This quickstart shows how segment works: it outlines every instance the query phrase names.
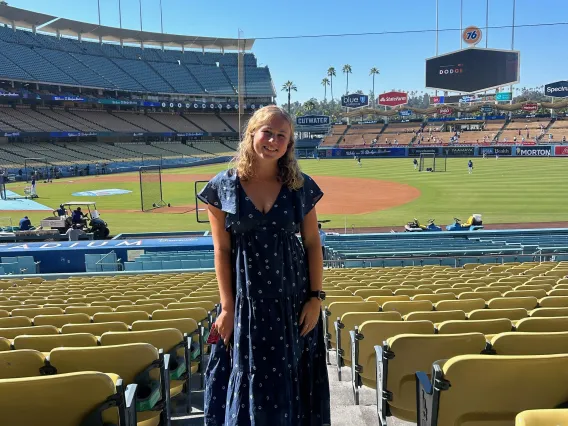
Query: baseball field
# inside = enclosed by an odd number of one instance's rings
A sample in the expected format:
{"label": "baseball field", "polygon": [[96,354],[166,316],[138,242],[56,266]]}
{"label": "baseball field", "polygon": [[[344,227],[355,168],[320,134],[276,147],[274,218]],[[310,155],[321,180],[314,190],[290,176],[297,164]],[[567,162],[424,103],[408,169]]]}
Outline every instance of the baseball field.
{"label": "baseball field", "polygon": [[[428,173],[415,171],[411,159],[363,159],[360,167],[354,160],[301,160],[301,166],[304,172],[312,176],[324,191],[325,196],[318,205],[318,218],[329,220],[325,228],[362,230],[363,228],[399,229],[416,216],[422,223],[434,218],[439,225],[448,225],[455,216],[464,220],[473,213],[483,214],[484,224],[494,227],[568,226],[568,202],[568,186],[563,182],[568,176],[568,158],[491,158],[476,158],[472,175],[468,174],[467,158],[447,159],[447,172]],[[38,203],[55,208],[62,202],[81,201],[95,201],[100,215],[108,224],[112,235],[125,232],[208,230],[208,224],[196,222],[194,184],[195,180],[206,180],[228,166],[223,164],[210,166],[165,170],[162,175],[164,200],[172,205],[147,212],[140,212],[140,189],[138,173],[118,174],[59,179],[51,183],[37,182]],[[35,226],[47,215],[45,211],[22,211],[0,210],[3,225],[9,216],[16,225],[22,216],[28,215]],[[75,192],[118,189],[132,192],[118,195],[94,196],[72,196]],[[23,195],[26,183],[14,183],[6,186],[10,190]]]}

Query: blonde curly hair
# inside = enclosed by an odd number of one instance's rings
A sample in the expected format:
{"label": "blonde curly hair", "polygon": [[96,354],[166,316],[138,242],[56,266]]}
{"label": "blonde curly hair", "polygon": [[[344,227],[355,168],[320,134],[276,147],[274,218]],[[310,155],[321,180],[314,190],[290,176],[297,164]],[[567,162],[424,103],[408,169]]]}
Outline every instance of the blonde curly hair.
{"label": "blonde curly hair", "polygon": [[302,187],[304,183],[304,179],[296,158],[295,153],[294,127],[292,118],[285,110],[275,105],[268,105],[256,111],[248,122],[236,154],[231,163],[231,167],[235,169],[240,179],[245,180],[253,178],[255,173],[254,163],[256,160],[256,155],[253,148],[254,135],[258,129],[264,125],[268,124],[273,117],[279,116],[286,120],[290,126],[290,138],[286,152],[278,161],[278,177],[281,183],[287,186],[289,189],[296,190]]}

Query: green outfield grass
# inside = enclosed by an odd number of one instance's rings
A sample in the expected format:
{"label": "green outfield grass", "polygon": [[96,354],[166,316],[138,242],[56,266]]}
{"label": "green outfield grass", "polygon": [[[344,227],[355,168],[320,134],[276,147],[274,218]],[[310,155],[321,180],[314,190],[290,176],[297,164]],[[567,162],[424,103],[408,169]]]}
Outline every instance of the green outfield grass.
{"label": "green outfield grass", "polygon": [[[367,178],[400,182],[416,187],[421,191],[421,196],[411,202],[391,209],[358,215],[320,215],[321,219],[332,220],[326,227],[343,227],[346,221],[348,227],[400,226],[417,216],[422,222],[432,217],[441,225],[449,224],[454,216],[466,219],[471,213],[481,213],[485,223],[510,223],[568,221],[568,186],[564,181],[568,176],[568,159],[556,158],[474,158],[474,174],[467,175],[467,158],[448,159],[448,171],[444,173],[419,173],[413,170],[412,159],[362,159],[363,167],[359,168],[354,160],[302,160],[301,165],[303,171],[313,176],[337,176]],[[196,223],[195,213],[139,213],[140,205],[139,186],[137,182],[129,182],[134,174],[113,175],[114,182],[102,182],[92,178],[66,178],[51,184],[38,183],[39,202],[54,208],[61,202],[74,201],[96,201],[101,217],[108,222],[112,235],[123,232],[197,230],[205,230],[209,225]],[[187,175],[187,182],[164,182],[164,199],[174,206],[194,205],[194,179],[189,174],[206,174],[215,173],[227,167],[226,164],[202,167],[167,170],[164,174]],[[72,192],[112,188],[132,190],[131,194],[89,198],[71,196]],[[29,215],[35,225],[47,214],[40,212],[30,212]],[[0,216],[11,216],[16,223],[24,213],[0,212]],[[23,194],[23,184],[10,184],[7,188]],[[368,191],[380,191],[382,186],[378,182],[376,187],[369,187]]]}

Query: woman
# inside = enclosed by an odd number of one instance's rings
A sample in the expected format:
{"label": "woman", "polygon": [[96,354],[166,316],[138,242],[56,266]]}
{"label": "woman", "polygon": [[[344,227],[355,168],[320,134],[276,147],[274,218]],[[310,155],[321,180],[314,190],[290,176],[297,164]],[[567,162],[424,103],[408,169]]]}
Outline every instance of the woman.
{"label": "woman", "polygon": [[[321,318],[322,256],[315,205],[323,195],[316,183],[300,171],[295,157],[292,120],[286,112],[277,106],[267,106],[257,111],[250,120],[231,169],[220,173],[212,179],[199,195],[200,199],[208,204],[215,254],[215,264],[222,306],[214,326],[221,337],[213,347],[206,371],[205,424],[209,426],[228,425],[280,426],[330,424],[329,389]],[[298,231],[302,234],[302,242],[295,236]]]}

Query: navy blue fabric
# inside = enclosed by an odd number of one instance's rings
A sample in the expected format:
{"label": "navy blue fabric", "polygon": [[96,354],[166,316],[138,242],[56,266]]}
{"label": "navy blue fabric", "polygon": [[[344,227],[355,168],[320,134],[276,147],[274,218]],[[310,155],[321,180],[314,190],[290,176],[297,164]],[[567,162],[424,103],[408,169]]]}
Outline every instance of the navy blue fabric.
{"label": "navy blue fabric", "polygon": [[205,424],[209,426],[232,425],[272,426],[323,425],[330,423],[330,400],[321,317],[313,331],[301,338],[298,321],[310,287],[307,256],[296,234],[304,217],[324,195],[316,183],[306,174],[303,188],[295,191],[283,186],[271,210],[265,214],[258,210],[247,196],[235,173],[231,170],[220,173],[211,180],[198,196],[203,201],[219,208],[227,213],[225,225],[231,236],[233,271],[233,291],[235,295],[235,326],[230,349],[221,340],[213,346],[205,375]]}

